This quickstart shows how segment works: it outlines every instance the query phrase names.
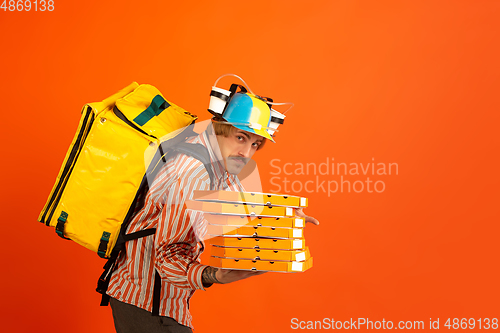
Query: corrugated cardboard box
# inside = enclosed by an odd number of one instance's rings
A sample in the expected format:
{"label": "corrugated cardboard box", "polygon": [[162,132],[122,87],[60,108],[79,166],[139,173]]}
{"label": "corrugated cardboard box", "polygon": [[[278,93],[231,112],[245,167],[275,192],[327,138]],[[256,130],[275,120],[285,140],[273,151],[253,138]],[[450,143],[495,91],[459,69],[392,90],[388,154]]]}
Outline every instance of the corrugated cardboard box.
{"label": "corrugated cardboard box", "polygon": [[209,224],[207,233],[211,236],[222,236],[226,235],[241,236],[265,237],[278,238],[303,238],[303,228],[278,228],[274,227],[240,226],[229,226]]}
{"label": "corrugated cardboard box", "polygon": [[294,208],[290,207],[268,206],[257,205],[237,204],[213,202],[206,202],[189,200],[185,202],[188,209],[189,209],[212,213],[227,214],[237,215],[256,216],[294,217],[295,215]]}
{"label": "corrugated cardboard box", "polygon": [[261,205],[296,207],[298,208],[307,207],[308,199],[304,197],[276,194],[249,192],[223,191],[194,191],[193,199],[199,201],[215,201],[222,202],[241,203]]}
{"label": "corrugated cardboard box", "polygon": [[234,248],[212,246],[210,254],[214,257],[225,258],[258,260],[281,261],[306,261],[310,256],[308,247],[303,250],[278,250],[256,249]]}
{"label": "corrugated cardboard box", "polygon": [[271,261],[256,260],[236,259],[219,258],[211,257],[209,265],[215,267],[227,269],[236,269],[258,271],[292,272],[303,272],[312,267],[313,262],[311,257],[305,261],[299,262]]}
{"label": "corrugated cardboard box", "polygon": [[229,236],[227,237],[215,237],[210,240],[210,244],[227,247],[262,249],[291,250],[305,249],[305,239],[277,239],[265,238],[243,237],[239,237]]}
{"label": "corrugated cardboard box", "polygon": [[242,226],[255,226],[259,227],[261,226],[274,227],[297,228],[303,228],[305,224],[304,218],[294,217],[295,218],[283,217],[260,217],[238,216],[205,213],[204,216],[207,221],[211,224],[223,225]]}

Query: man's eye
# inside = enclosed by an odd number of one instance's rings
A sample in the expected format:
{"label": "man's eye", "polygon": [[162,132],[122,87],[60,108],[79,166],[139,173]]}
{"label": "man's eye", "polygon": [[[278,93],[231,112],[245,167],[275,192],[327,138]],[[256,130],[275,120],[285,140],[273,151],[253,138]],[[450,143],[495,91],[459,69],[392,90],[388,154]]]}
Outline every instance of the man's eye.
{"label": "man's eye", "polygon": [[239,140],[243,140],[243,137],[241,136],[237,136],[238,141]]}

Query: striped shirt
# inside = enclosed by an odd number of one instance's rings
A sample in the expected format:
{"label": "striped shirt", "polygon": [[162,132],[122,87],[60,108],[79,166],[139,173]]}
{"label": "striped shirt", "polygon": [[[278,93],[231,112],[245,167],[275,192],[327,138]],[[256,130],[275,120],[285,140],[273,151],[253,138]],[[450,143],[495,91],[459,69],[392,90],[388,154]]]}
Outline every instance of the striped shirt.
{"label": "striped shirt", "polygon": [[[153,293],[155,270],[160,274],[162,281],[159,315],[173,318],[181,324],[192,328],[192,319],[189,309],[189,300],[196,289],[204,289],[202,282],[202,272],[207,266],[201,264],[199,258],[204,249],[203,239],[206,233],[207,222],[202,213],[185,209],[185,201],[192,198],[194,190],[210,190],[210,178],[202,162],[184,154],[178,154],[168,159],[166,164],[159,172],[146,195],[144,207],[137,212],[127,229],[127,234],[149,228],[156,228],[156,234],[127,242],[126,248],[117,259],[117,264],[110,281],[107,294],[116,299],[136,306],[151,312]],[[222,190],[244,191],[237,177],[226,172],[223,163],[217,161],[206,131],[196,137],[190,138],[189,142],[202,144],[208,149],[215,178],[215,189]]]}

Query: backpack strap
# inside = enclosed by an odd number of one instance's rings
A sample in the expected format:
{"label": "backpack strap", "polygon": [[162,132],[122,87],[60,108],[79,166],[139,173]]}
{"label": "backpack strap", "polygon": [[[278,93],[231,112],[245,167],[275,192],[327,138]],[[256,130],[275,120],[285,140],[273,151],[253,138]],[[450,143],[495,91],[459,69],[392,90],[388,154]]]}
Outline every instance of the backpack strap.
{"label": "backpack strap", "polygon": [[197,159],[202,162],[205,168],[209,175],[210,179],[210,188],[212,191],[215,187],[215,176],[212,170],[210,157],[207,148],[201,144],[193,144],[185,142],[181,142],[173,147],[172,150],[182,153]]}
{"label": "backpack strap", "polygon": [[[210,156],[208,151],[206,147],[200,144],[195,144],[184,142],[180,142],[171,148],[171,149],[167,154],[162,156],[165,162],[169,159],[170,155],[176,152],[184,154],[192,157],[197,159],[202,162],[210,178],[210,189],[215,189],[215,178],[214,174],[212,170]],[[161,277],[155,268],[154,286],[153,290],[152,309],[152,316],[159,316],[159,310],[161,294]]]}
{"label": "backpack strap", "polygon": [[[109,259],[103,267],[104,271],[99,278],[96,291],[102,294],[100,306],[107,306],[109,303],[110,296],[106,294],[112,274],[116,265],[116,261],[121,250],[125,248],[125,242],[155,234],[156,228],[142,230],[129,234],[125,234],[125,230],[132,217],[133,208],[136,206],[133,204],[122,226],[122,231]],[[178,153],[182,153],[197,159],[202,162],[210,178],[210,189],[215,189],[215,177],[212,170],[210,156],[206,147],[200,144],[193,144],[182,141],[180,142],[169,142],[170,140],[160,145],[154,160],[158,161],[161,159],[165,164],[172,154]],[[159,310],[161,291],[161,277],[155,269],[153,297],[152,301],[153,305],[152,311],[152,315],[159,316]],[[139,192],[150,190],[146,179],[155,176],[160,168],[151,168],[153,162],[144,177],[135,200],[139,197]],[[198,134],[188,128],[183,136],[184,138]]]}
{"label": "backpack strap", "polygon": [[112,252],[110,258],[105,262],[107,263],[103,266],[104,271],[101,275],[98,281],[96,291],[102,294],[100,306],[107,306],[109,303],[110,296],[106,294],[109,284],[112,273],[116,265],[116,261],[121,249],[124,248],[124,242],[131,240],[140,238],[155,234],[157,228],[151,228],[149,229],[141,230],[136,232],[124,235],[119,235],[123,240],[120,250],[115,251],[115,248]]}

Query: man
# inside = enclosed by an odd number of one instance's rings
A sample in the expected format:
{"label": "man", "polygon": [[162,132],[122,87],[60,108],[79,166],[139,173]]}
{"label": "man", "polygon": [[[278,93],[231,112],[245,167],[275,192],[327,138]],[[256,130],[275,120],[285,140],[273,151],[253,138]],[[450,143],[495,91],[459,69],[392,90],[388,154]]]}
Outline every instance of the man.
{"label": "man", "polygon": [[[253,96],[253,104],[229,103],[223,117],[214,120],[203,133],[187,141],[203,145],[208,151],[214,176],[212,185],[209,175],[202,162],[186,154],[178,154],[168,159],[165,166],[159,172],[146,195],[144,207],[137,212],[126,231],[130,233],[150,228],[156,228],[156,234],[127,242],[125,251],[120,254],[108,288],[107,294],[111,296],[110,302],[117,332],[191,332],[192,325],[189,310],[189,301],[195,290],[208,288],[214,283],[226,284],[260,274],[259,272],[220,269],[204,265],[198,262],[200,256],[204,249],[203,240],[207,226],[202,213],[186,209],[185,202],[193,197],[193,191],[214,189],[218,190],[245,191],[237,176],[255,152],[264,146],[266,140],[274,141],[267,131],[270,118],[269,106]],[[151,316],[156,271],[161,278],[161,295],[159,299],[159,316]],[[316,223],[315,219],[307,217],[306,221]],[[298,209],[298,216],[306,216]]]}

